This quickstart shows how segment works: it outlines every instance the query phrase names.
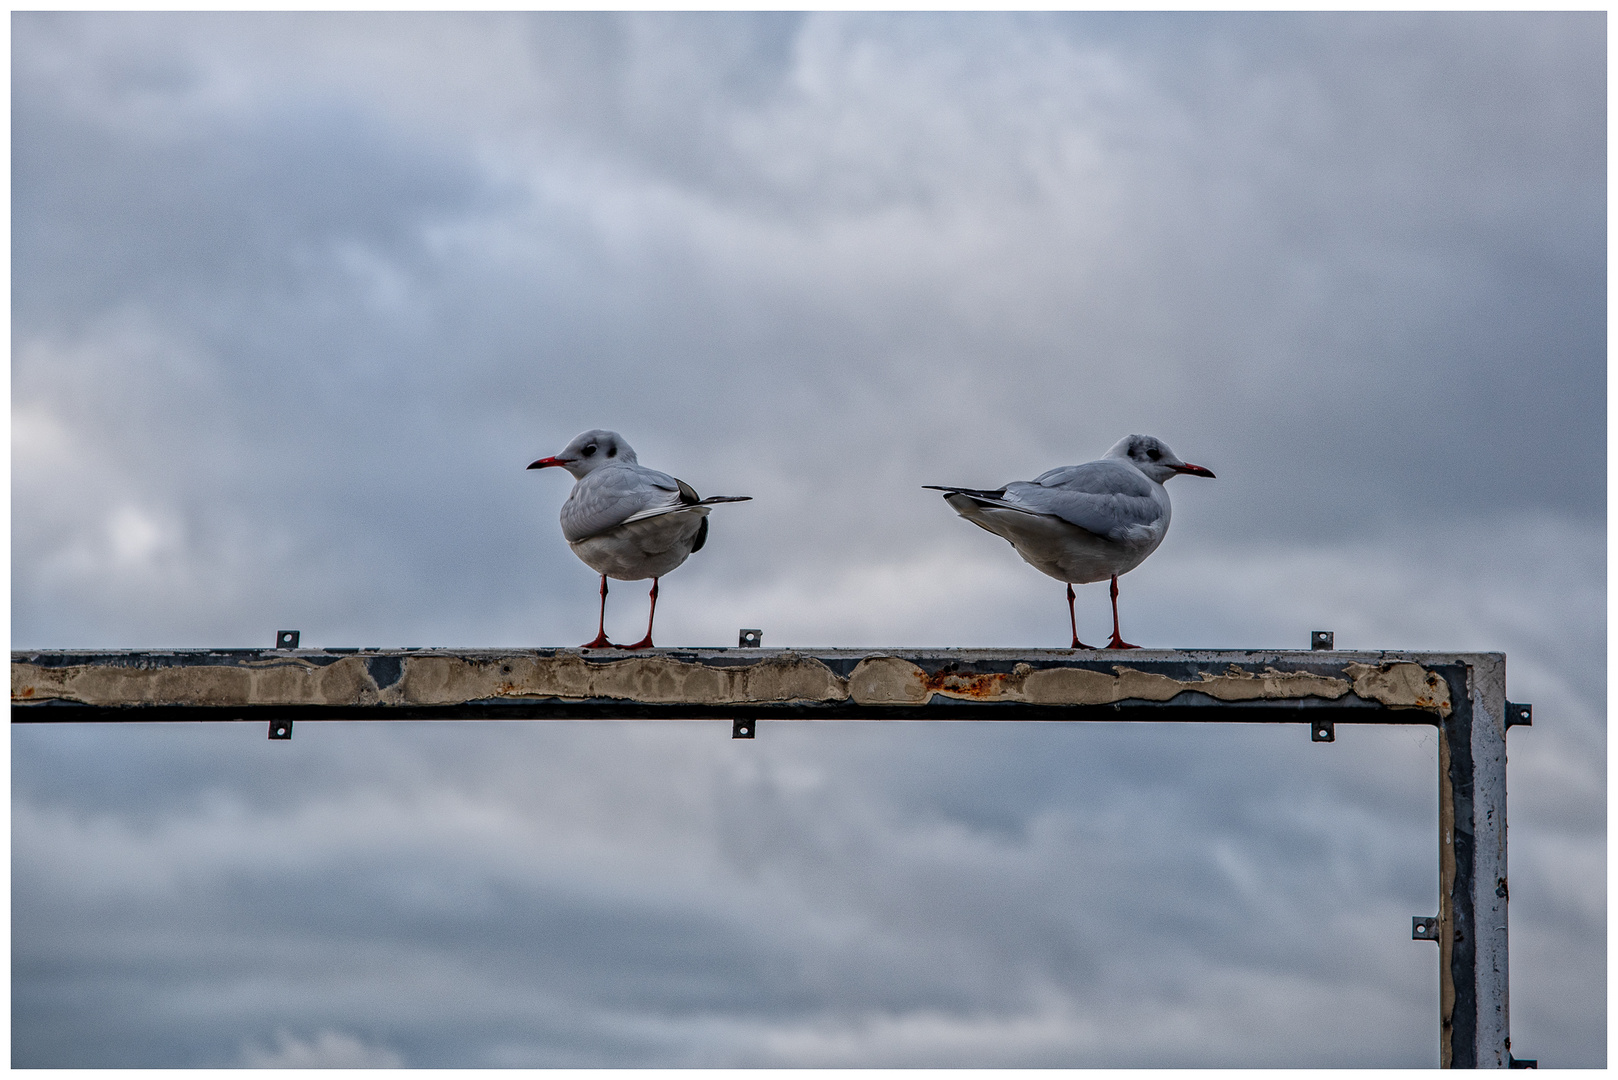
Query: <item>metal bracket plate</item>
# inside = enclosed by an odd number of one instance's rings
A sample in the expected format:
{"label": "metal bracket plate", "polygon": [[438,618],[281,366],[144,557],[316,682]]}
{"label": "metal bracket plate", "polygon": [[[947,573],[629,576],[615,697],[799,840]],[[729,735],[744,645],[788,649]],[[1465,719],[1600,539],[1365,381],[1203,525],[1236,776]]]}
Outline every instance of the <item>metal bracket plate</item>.
{"label": "metal bracket plate", "polygon": [[749,719],[735,719],[733,723],[732,739],[751,739],[755,737],[756,721]]}
{"label": "metal bracket plate", "polygon": [[277,632],[275,649],[295,649],[299,648],[300,632],[296,630],[283,630]]}
{"label": "metal bracket plate", "polygon": [[1440,941],[1439,918],[1435,917],[1412,917],[1412,940],[1423,940]]}
{"label": "metal bracket plate", "polygon": [[1334,633],[1330,631],[1319,630],[1311,632],[1311,650],[1332,650],[1334,646]]}
{"label": "metal bracket plate", "polygon": [[1316,719],[1311,724],[1311,740],[1317,742],[1335,742],[1335,726],[1333,721],[1329,719]]}
{"label": "metal bracket plate", "polygon": [[740,629],[739,634],[739,642],[738,647],[745,648],[759,648],[762,644],[762,629]]}
{"label": "metal bracket plate", "polygon": [[1515,726],[1532,726],[1532,704],[1507,702],[1505,710],[1505,727],[1509,728]]}
{"label": "metal bracket plate", "polygon": [[293,721],[289,720],[273,720],[269,722],[268,736],[269,740],[291,740]]}

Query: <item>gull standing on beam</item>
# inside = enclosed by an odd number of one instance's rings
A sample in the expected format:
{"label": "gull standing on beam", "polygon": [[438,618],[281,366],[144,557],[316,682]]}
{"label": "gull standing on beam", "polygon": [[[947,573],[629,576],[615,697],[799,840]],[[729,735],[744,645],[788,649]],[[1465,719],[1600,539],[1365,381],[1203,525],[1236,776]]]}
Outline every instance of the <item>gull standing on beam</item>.
{"label": "gull standing on beam", "polygon": [[[526,468],[564,467],[577,481],[560,511],[562,533],[575,554],[601,576],[601,613],[597,637],[582,648],[652,648],[652,627],[658,595],[658,579],[683,563],[690,554],[703,548],[708,532],[707,516],[713,503],[748,501],[751,497],[720,496],[703,499],[685,482],[638,464],[635,452],[618,433],[597,428],[578,435],[559,455],[536,460]],[[604,619],[608,577],[620,580],[652,579],[647,633],[644,639],[630,646],[614,646],[605,636]]]}
{"label": "gull standing on beam", "polygon": [[1181,473],[1214,478],[1211,470],[1181,461],[1163,442],[1151,436],[1129,435],[1115,444],[1101,460],[1049,470],[1030,482],[1012,482],[995,491],[925,485],[928,489],[945,491],[945,500],[965,519],[1007,540],[1025,561],[1052,578],[1066,582],[1073,648],[1090,648],[1077,639],[1073,584],[1110,579],[1114,629],[1108,649],[1138,648],[1121,640],[1117,613],[1118,577],[1136,567],[1161,544],[1170,522],[1171,505],[1163,482]]}

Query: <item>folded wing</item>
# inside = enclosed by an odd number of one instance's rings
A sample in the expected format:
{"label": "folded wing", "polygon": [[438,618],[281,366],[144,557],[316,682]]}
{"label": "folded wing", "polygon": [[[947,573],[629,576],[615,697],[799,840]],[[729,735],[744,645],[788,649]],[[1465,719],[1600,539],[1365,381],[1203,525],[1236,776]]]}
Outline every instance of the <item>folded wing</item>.
{"label": "folded wing", "polygon": [[1029,483],[1008,484],[1007,497],[1035,511],[1050,514],[1097,535],[1118,542],[1139,541],[1162,529],[1167,507],[1158,487],[1134,468],[1121,462],[1104,459],[1087,463],[1050,470]]}
{"label": "folded wing", "polygon": [[637,467],[621,466],[598,469],[580,480],[562,507],[561,522],[564,535],[570,543],[603,533],[649,511],[665,511],[683,506],[678,481],[659,472]]}
{"label": "folded wing", "polygon": [[574,542],[598,535],[623,525],[663,515],[682,512],[723,502],[749,501],[751,497],[712,497],[702,500],[688,484],[664,473],[638,466],[597,469],[580,482],[562,508],[562,528],[567,541]]}
{"label": "folded wing", "polygon": [[1105,539],[1122,543],[1143,541],[1161,528],[1164,509],[1156,497],[1151,482],[1130,466],[1106,460],[1049,470],[1031,482],[1013,482],[1000,489],[990,490],[926,485],[932,489],[965,496],[984,507],[1027,515],[1052,517]]}

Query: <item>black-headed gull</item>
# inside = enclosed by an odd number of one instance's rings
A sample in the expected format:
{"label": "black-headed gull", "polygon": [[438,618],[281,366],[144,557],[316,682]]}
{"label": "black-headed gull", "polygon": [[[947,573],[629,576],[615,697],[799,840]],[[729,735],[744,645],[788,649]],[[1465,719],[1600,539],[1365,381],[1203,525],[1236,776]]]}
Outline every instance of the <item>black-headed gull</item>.
{"label": "black-headed gull", "polygon": [[[634,451],[618,433],[597,428],[578,435],[559,455],[536,460],[526,468],[564,467],[577,481],[561,509],[560,517],[563,534],[575,554],[601,576],[601,616],[597,637],[583,648],[624,647],[634,649],[651,647],[659,578],[682,564],[691,553],[701,549],[707,537],[709,507],[717,503],[747,501],[752,497],[719,496],[702,499],[688,484],[664,473],[639,465]],[[604,617],[608,577],[620,580],[652,579],[650,615],[645,639],[631,646],[613,646],[604,633]]]}
{"label": "black-headed gull", "polygon": [[1110,579],[1114,628],[1109,649],[1137,648],[1120,637],[1117,609],[1118,577],[1139,565],[1162,541],[1170,524],[1171,505],[1163,482],[1180,473],[1213,478],[1211,470],[1181,461],[1163,442],[1151,436],[1130,435],[1117,442],[1100,460],[1049,470],[1030,482],[1014,482],[994,491],[927,485],[930,489],[945,491],[945,500],[964,518],[1008,541],[1025,561],[1047,575],[1066,583],[1074,648],[1089,648],[1077,638],[1073,584]]}

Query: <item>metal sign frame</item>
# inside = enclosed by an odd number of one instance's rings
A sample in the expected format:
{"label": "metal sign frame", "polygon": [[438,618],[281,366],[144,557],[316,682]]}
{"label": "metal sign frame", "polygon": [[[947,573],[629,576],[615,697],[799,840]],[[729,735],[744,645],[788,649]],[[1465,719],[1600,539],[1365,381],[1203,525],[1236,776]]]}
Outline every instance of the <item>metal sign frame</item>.
{"label": "metal sign frame", "polygon": [[1436,915],[1413,917],[1412,938],[1438,942],[1440,1065],[1457,1068],[1531,1067],[1538,1063],[1512,1058],[1509,1034],[1506,731],[1532,722],[1531,706],[1506,702],[1503,653],[1333,652],[1330,632],[1314,632],[1311,651],[1132,651],[961,649],[764,649],[755,629],[734,649],[300,649],[298,631],[280,631],[275,649],[13,652],[12,723],[268,721],[270,739],[290,739],[296,721],[411,720],[730,719],[733,738],[754,738],[760,720],[1303,723],[1314,741],[1333,741],[1336,723],[1427,724],[1438,730],[1440,906]]}

